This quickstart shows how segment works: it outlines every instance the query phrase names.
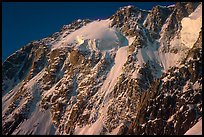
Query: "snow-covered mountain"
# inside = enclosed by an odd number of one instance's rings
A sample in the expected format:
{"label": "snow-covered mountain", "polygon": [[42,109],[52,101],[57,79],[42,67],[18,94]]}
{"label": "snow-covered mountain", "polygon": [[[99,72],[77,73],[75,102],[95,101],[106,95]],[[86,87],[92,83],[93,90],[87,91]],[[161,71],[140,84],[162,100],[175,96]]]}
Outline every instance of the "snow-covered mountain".
{"label": "snow-covered mountain", "polygon": [[[101,20],[77,20],[68,25],[64,25],[61,30],[48,37],[35,41],[29,43],[8,57],[2,65],[2,134],[98,134],[102,135],[115,134],[158,135],[169,135],[198,134],[202,134],[202,129],[200,125],[202,117],[202,2],[179,2],[174,5],[166,6],[156,6],[150,11],[143,10],[133,6],[128,6],[118,9],[114,15],[107,19]],[[196,132],[191,132],[196,125]]]}

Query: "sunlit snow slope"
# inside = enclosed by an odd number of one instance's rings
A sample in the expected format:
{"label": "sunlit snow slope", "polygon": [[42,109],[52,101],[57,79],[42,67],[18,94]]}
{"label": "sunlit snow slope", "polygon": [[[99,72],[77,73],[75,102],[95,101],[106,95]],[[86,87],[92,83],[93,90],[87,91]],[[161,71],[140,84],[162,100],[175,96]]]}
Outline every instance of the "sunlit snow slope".
{"label": "sunlit snow slope", "polygon": [[67,25],[64,25],[60,31],[40,40],[33,41],[24,46],[8,57],[2,65],[2,133],[6,135],[22,135],[27,134],[42,135],[112,135],[110,134],[119,135],[123,134],[128,135],[169,135],[202,134],[201,130],[202,108],[202,2],[179,2],[174,5],[166,6],[155,6],[149,11],[143,10],[133,6],[127,6],[119,8],[115,13],[107,19],[99,20],[78,19]]}
{"label": "sunlit snow slope", "polygon": [[187,131],[184,135],[202,135],[202,119],[200,119],[194,126]]}
{"label": "sunlit snow slope", "polygon": [[106,50],[110,50],[114,48],[119,48],[119,47],[128,45],[128,42],[125,36],[124,37],[122,33],[115,28],[110,27],[111,20],[109,19],[105,20],[100,20],[94,21],[86,25],[63,38],[60,42],[55,45],[53,45],[53,48],[57,48],[71,44],[75,44],[77,45],[76,48],[78,48],[81,50],[89,50],[87,49],[94,50],[99,50],[101,51]]}

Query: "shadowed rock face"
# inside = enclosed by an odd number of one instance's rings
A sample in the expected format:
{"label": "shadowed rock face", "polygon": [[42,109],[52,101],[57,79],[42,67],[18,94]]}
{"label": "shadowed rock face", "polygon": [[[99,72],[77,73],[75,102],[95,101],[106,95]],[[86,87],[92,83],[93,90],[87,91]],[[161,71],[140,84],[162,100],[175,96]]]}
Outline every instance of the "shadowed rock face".
{"label": "shadowed rock face", "polygon": [[[197,123],[199,118],[202,117],[202,56],[202,27],[197,40],[191,49],[180,43],[181,20],[194,12],[200,3],[184,2],[178,3],[171,7],[154,6],[151,11],[142,10],[132,6],[127,6],[119,9],[115,14],[110,17],[109,29],[115,29],[120,33],[116,34],[121,42],[123,40],[123,46],[106,50],[86,50],[80,50],[76,48],[78,44],[70,44],[57,48],[52,47],[65,39],[67,36],[94,21],[86,20],[77,20],[68,25],[64,25],[61,30],[46,38],[31,42],[14,53],[5,60],[2,65],[2,133],[6,135],[13,134],[108,134],[128,135],[130,134],[141,135],[183,135],[189,129]],[[82,46],[87,46],[89,39],[86,39]],[[178,38],[177,43],[172,43],[173,38]]]}
{"label": "shadowed rock face", "polygon": [[149,30],[152,37],[156,39],[159,38],[159,33],[161,29],[161,28],[164,24],[166,20],[172,12],[171,9],[158,6],[154,6],[156,7],[153,7],[151,11],[148,15],[145,23],[144,24],[145,27]]}
{"label": "shadowed rock face", "polygon": [[[201,108],[202,104],[202,96],[201,98],[202,88],[200,88],[195,90],[189,85],[188,81],[195,83],[195,78],[198,83],[202,84],[201,83],[202,77],[197,70],[190,72],[191,68],[186,69],[185,71],[183,67],[181,68],[177,68],[171,69],[167,75],[162,78],[169,77],[171,80],[164,82],[160,79],[153,84],[152,85],[147,92],[143,93],[144,99],[140,102],[141,104],[136,119],[131,124],[131,126],[129,126],[129,130],[124,133],[129,134],[160,134],[170,135],[176,134],[181,135],[185,133],[189,127],[192,127],[198,121],[197,117],[201,116],[202,110]],[[191,65],[198,62],[197,67],[201,67],[201,63],[199,63],[199,60],[194,61],[186,64]],[[182,89],[188,85],[188,89],[186,92],[182,92]],[[175,73],[178,69],[179,73],[177,72]],[[159,126],[163,125],[162,128]]]}
{"label": "shadowed rock face", "polygon": [[[2,76],[3,80],[22,81],[28,72],[29,67],[31,66],[30,61],[31,63],[33,59],[32,55],[32,51],[33,45],[31,44],[28,45],[22,48],[18,51],[14,53],[10,56],[3,62],[2,71]],[[10,84],[9,86],[4,83],[3,84],[2,90],[4,91],[3,94],[5,94],[5,92],[11,89],[16,85],[14,84]]]}

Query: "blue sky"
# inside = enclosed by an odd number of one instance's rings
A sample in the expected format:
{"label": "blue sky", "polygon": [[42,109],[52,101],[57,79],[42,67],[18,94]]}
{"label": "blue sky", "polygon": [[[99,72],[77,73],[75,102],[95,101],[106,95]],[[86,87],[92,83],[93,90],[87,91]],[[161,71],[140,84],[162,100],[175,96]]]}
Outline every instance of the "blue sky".
{"label": "blue sky", "polygon": [[2,5],[2,59],[3,61],[10,55],[17,50],[31,41],[41,39],[50,35],[59,30],[63,25],[68,24],[77,19],[104,19],[109,17],[115,13],[118,8],[129,5],[133,5],[142,9],[150,10],[153,6],[158,5],[168,5],[175,4],[172,2],[3,2]]}

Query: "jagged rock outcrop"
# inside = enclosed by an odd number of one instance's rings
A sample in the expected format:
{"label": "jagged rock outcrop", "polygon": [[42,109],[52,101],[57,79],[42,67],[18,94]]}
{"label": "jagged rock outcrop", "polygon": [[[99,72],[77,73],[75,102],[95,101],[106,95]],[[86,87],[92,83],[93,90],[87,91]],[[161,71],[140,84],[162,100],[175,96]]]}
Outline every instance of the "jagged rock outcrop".
{"label": "jagged rock outcrop", "polygon": [[[108,134],[127,135],[131,134],[142,135],[182,135],[197,123],[202,116],[202,24],[197,23],[198,27],[192,34],[185,30],[191,22],[202,18],[202,2],[181,2],[169,7],[159,6],[153,7],[151,11],[142,10],[133,6],[127,6],[119,9],[116,13],[106,20],[76,20],[68,25],[64,25],[61,30],[46,38],[30,42],[7,58],[2,65],[2,133],[6,135],[13,134],[95,134],[105,135]],[[186,39],[186,35],[195,39]],[[190,46],[185,43],[193,43]]]}

